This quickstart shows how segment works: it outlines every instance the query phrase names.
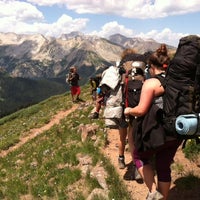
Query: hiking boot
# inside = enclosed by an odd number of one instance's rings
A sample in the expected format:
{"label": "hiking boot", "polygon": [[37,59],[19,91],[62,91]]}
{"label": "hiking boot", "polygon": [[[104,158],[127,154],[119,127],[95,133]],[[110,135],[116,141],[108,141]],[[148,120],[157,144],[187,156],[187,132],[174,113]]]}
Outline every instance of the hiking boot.
{"label": "hiking boot", "polygon": [[155,192],[151,192],[153,193],[149,192],[146,198],[146,200],[159,200],[163,198],[163,196],[160,192],[156,191]]}
{"label": "hiking boot", "polygon": [[86,102],[84,100],[78,97],[77,97],[76,101],[79,102]]}
{"label": "hiking boot", "polygon": [[134,165],[132,161],[131,164],[130,162],[127,166],[126,164],[127,168],[127,171],[124,176],[124,179],[127,180],[132,180],[141,181],[143,180],[136,167],[135,164]]}
{"label": "hiking boot", "polygon": [[124,157],[119,157],[118,159],[118,163],[119,169],[124,169],[126,167],[124,159]]}
{"label": "hiking boot", "polygon": [[99,113],[96,112],[95,111],[91,117],[91,119],[98,119],[99,117]]}
{"label": "hiking boot", "polygon": [[136,167],[135,168],[134,174],[135,172],[134,176],[135,174],[135,180],[141,180],[142,178],[138,171]]}

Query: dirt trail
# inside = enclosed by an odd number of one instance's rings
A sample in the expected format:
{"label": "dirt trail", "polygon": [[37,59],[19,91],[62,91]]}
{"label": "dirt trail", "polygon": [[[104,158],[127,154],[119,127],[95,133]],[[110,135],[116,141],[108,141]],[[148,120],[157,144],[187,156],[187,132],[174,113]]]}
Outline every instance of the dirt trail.
{"label": "dirt trail", "polygon": [[104,150],[105,155],[110,158],[112,164],[116,167],[117,171],[127,187],[128,190],[133,198],[133,200],[142,200],[146,198],[140,198],[143,197],[148,193],[147,189],[142,181],[135,182],[137,181],[133,180],[129,180],[127,179],[132,179],[134,170],[132,167],[132,159],[130,154],[128,150],[125,151],[125,158],[126,168],[124,169],[119,169],[118,166],[118,148],[119,134],[117,130],[115,129],[109,129],[107,133],[108,144],[106,148]]}
{"label": "dirt trail", "polygon": [[[118,166],[118,146],[119,136],[118,131],[113,129],[108,131],[107,134],[108,139],[109,143],[107,146],[104,150],[105,155],[109,157],[111,161],[111,162],[116,168],[120,176],[124,182],[127,188],[131,195],[132,199],[133,200],[145,200],[146,197],[148,192],[146,185],[144,184],[142,180],[138,181],[134,180],[130,180],[131,177],[133,173],[132,163],[131,162],[132,160],[129,151],[126,151],[125,154],[126,168],[124,169],[119,169]],[[170,190],[170,192],[168,200],[178,200],[176,199],[185,200],[199,200],[200,198],[200,179],[195,183],[193,183],[198,185],[195,188],[187,190],[187,188],[182,189],[177,187],[176,184],[182,180],[184,179],[185,172],[186,173],[191,172],[195,174],[197,176],[199,176],[200,172],[200,168],[194,163],[185,158],[181,148],[179,148],[174,159],[175,163],[179,163],[182,167],[183,165],[183,169],[179,170],[179,174],[176,170],[172,170],[172,182]],[[184,182],[187,182],[186,178]],[[184,184],[187,185],[187,183]]]}
{"label": "dirt trail", "polygon": [[16,145],[12,146],[8,149],[0,152],[0,157],[4,157],[9,153],[17,149],[23,145],[30,140],[34,138],[43,132],[48,130],[53,126],[57,124],[59,124],[60,120],[62,119],[78,108],[78,105],[74,105],[71,109],[65,111],[61,111],[54,116],[50,121],[50,122],[42,127],[38,128],[32,129],[27,133],[23,134],[27,136],[20,138],[20,140]]}

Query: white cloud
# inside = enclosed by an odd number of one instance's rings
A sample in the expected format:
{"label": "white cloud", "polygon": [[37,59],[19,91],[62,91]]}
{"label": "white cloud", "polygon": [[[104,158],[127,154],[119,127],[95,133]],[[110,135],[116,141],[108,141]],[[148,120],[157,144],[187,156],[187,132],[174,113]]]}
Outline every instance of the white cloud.
{"label": "white cloud", "polygon": [[[158,18],[167,16],[200,11],[200,0],[170,0],[166,1],[162,0],[93,0],[27,0],[26,2],[14,0],[0,0],[0,32],[14,32],[19,34],[26,33],[26,34],[33,33],[40,33],[46,36],[53,36],[57,37],[64,33],[69,33],[73,31],[85,32],[89,19],[85,18],[72,18],[71,16],[64,14],[57,19],[52,23],[46,22],[43,13],[40,12],[36,6],[40,5],[47,6],[52,6],[56,4],[67,8],[73,10],[78,13],[108,14],[112,14],[130,18]],[[176,46],[180,38],[186,34],[174,33],[169,27],[159,31],[153,30],[146,32],[137,33],[137,30],[133,30],[122,24],[120,24],[116,21],[105,23],[100,29],[100,31],[95,30],[90,34],[95,34],[103,37],[107,37],[113,34],[118,33],[130,37],[152,38],[160,42],[164,42]]]}
{"label": "white cloud", "polygon": [[140,33],[136,35],[136,37],[140,37],[145,39],[152,38],[157,41],[161,43],[164,43],[169,44],[175,46],[177,46],[180,38],[189,34],[178,33],[174,33],[168,28],[166,28],[161,31],[159,33],[157,30],[153,30],[149,32],[145,33]]}
{"label": "white cloud", "polygon": [[50,0],[28,0],[28,2],[34,3],[40,5],[51,6],[55,4],[65,6],[69,9],[73,10],[80,14],[86,13],[95,14],[112,14],[124,17],[133,18],[145,19],[154,18],[167,17],[165,16],[178,15],[188,13],[196,12],[200,11],[200,0],[166,0],[168,1],[160,0],[104,0]]}
{"label": "white cloud", "polygon": [[177,33],[173,33],[169,28],[165,28],[159,32],[160,31],[154,30],[152,30],[146,33],[140,32],[142,33],[136,33],[131,29],[129,29],[125,27],[122,25],[118,24],[118,22],[114,21],[111,22],[107,23],[103,26],[99,32],[95,31],[90,34],[95,35],[99,35],[97,36],[108,38],[110,35],[118,33],[123,35],[127,37],[139,37],[145,39],[153,39],[161,43],[164,43],[169,44],[175,46],[177,46],[180,38],[189,34]]}
{"label": "white cloud", "polygon": [[[145,32],[136,33],[136,30],[129,29],[122,25],[118,24],[118,22],[117,21],[114,21],[107,23],[103,26],[102,27],[100,31],[94,31],[89,34],[94,35],[98,35],[99,37],[103,37],[107,38],[111,35],[118,33],[127,37],[139,37],[145,39],[153,39],[158,42],[163,43],[165,43],[176,47],[177,45],[178,47],[179,39],[187,35],[189,35],[189,33],[177,33],[168,28],[164,28],[164,29],[160,31],[156,30],[152,30],[148,32],[144,33]],[[200,36],[200,34],[195,34],[199,36]]]}
{"label": "white cloud", "polygon": [[1,19],[5,17],[7,19],[5,20],[16,21],[22,21],[26,22],[39,21],[43,20],[44,18],[43,14],[34,6],[30,4],[25,2],[22,2],[10,0],[5,1],[5,0],[4,1],[0,1],[0,15]]}
{"label": "white cloud", "polygon": [[126,28],[122,25],[118,24],[118,22],[114,21],[107,23],[103,26],[99,32],[95,31],[90,34],[94,35],[98,35],[102,37],[106,37],[106,38],[111,35],[114,34],[118,33],[124,35],[128,37],[133,35],[133,30]]}
{"label": "white cloud", "polygon": [[[80,32],[84,30],[88,21],[88,19],[73,19],[69,16],[65,15],[62,15],[55,23],[47,25],[49,26],[49,32],[48,30],[45,35],[54,36],[58,37],[59,36],[63,33],[69,33],[73,31],[80,31]],[[45,27],[44,32],[47,30]]]}
{"label": "white cloud", "polygon": [[27,0],[27,2],[33,3],[40,6],[51,6],[56,4],[60,5],[58,4],[62,5],[60,4],[65,4],[68,2],[65,0]]}
{"label": "white cloud", "polygon": [[51,24],[45,23],[43,14],[34,6],[28,3],[24,2],[15,1],[11,0],[6,0],[8,1],[0,1],[0,32],[13,32],[19,34],[27,34],[40,33],[47,36],[53,36],[57,37],[61,35],[63,33],[68,33],[72,31],[83,31],[85,28],[88,21],[89,20],[85,18],[81,18],[73,19],[69,16],[64,14],[58,20]]}

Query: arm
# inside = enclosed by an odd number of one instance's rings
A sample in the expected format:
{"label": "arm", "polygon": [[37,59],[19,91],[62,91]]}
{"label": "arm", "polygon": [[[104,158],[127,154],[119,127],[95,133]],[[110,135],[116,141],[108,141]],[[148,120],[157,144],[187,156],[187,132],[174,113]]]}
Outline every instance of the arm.
{"label": "arm", "polygon": [[132,108],[129,107],[125,109],[124,114],[127,115],[131,115],[141,117],[139,116],[144,116],[148,111],[153,101],[154,97],[161,95],[164,91],[163,87],[160,87],[160,82],[158,79],[152,78],[147,80],[146,80],[143,85],[142,89],[139,103],[136,107]]}
{"label": "arm", "polygon": [[75,74],[71,73],[70,72],[68,80],[71,81],[73,79],[74,75]]}

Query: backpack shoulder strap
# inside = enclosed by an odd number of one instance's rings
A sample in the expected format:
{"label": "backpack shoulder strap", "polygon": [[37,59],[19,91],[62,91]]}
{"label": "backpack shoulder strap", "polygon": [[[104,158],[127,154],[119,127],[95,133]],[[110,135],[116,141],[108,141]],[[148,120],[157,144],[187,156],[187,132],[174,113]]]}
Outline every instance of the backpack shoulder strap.
{"label": "backpack shoulder strap", "polygon": [[160,81],[162,86],[165,88],[166,84],[165,79],[165,73],[161,73],[157,75],[156,74],[154,78],[156,78]]}

